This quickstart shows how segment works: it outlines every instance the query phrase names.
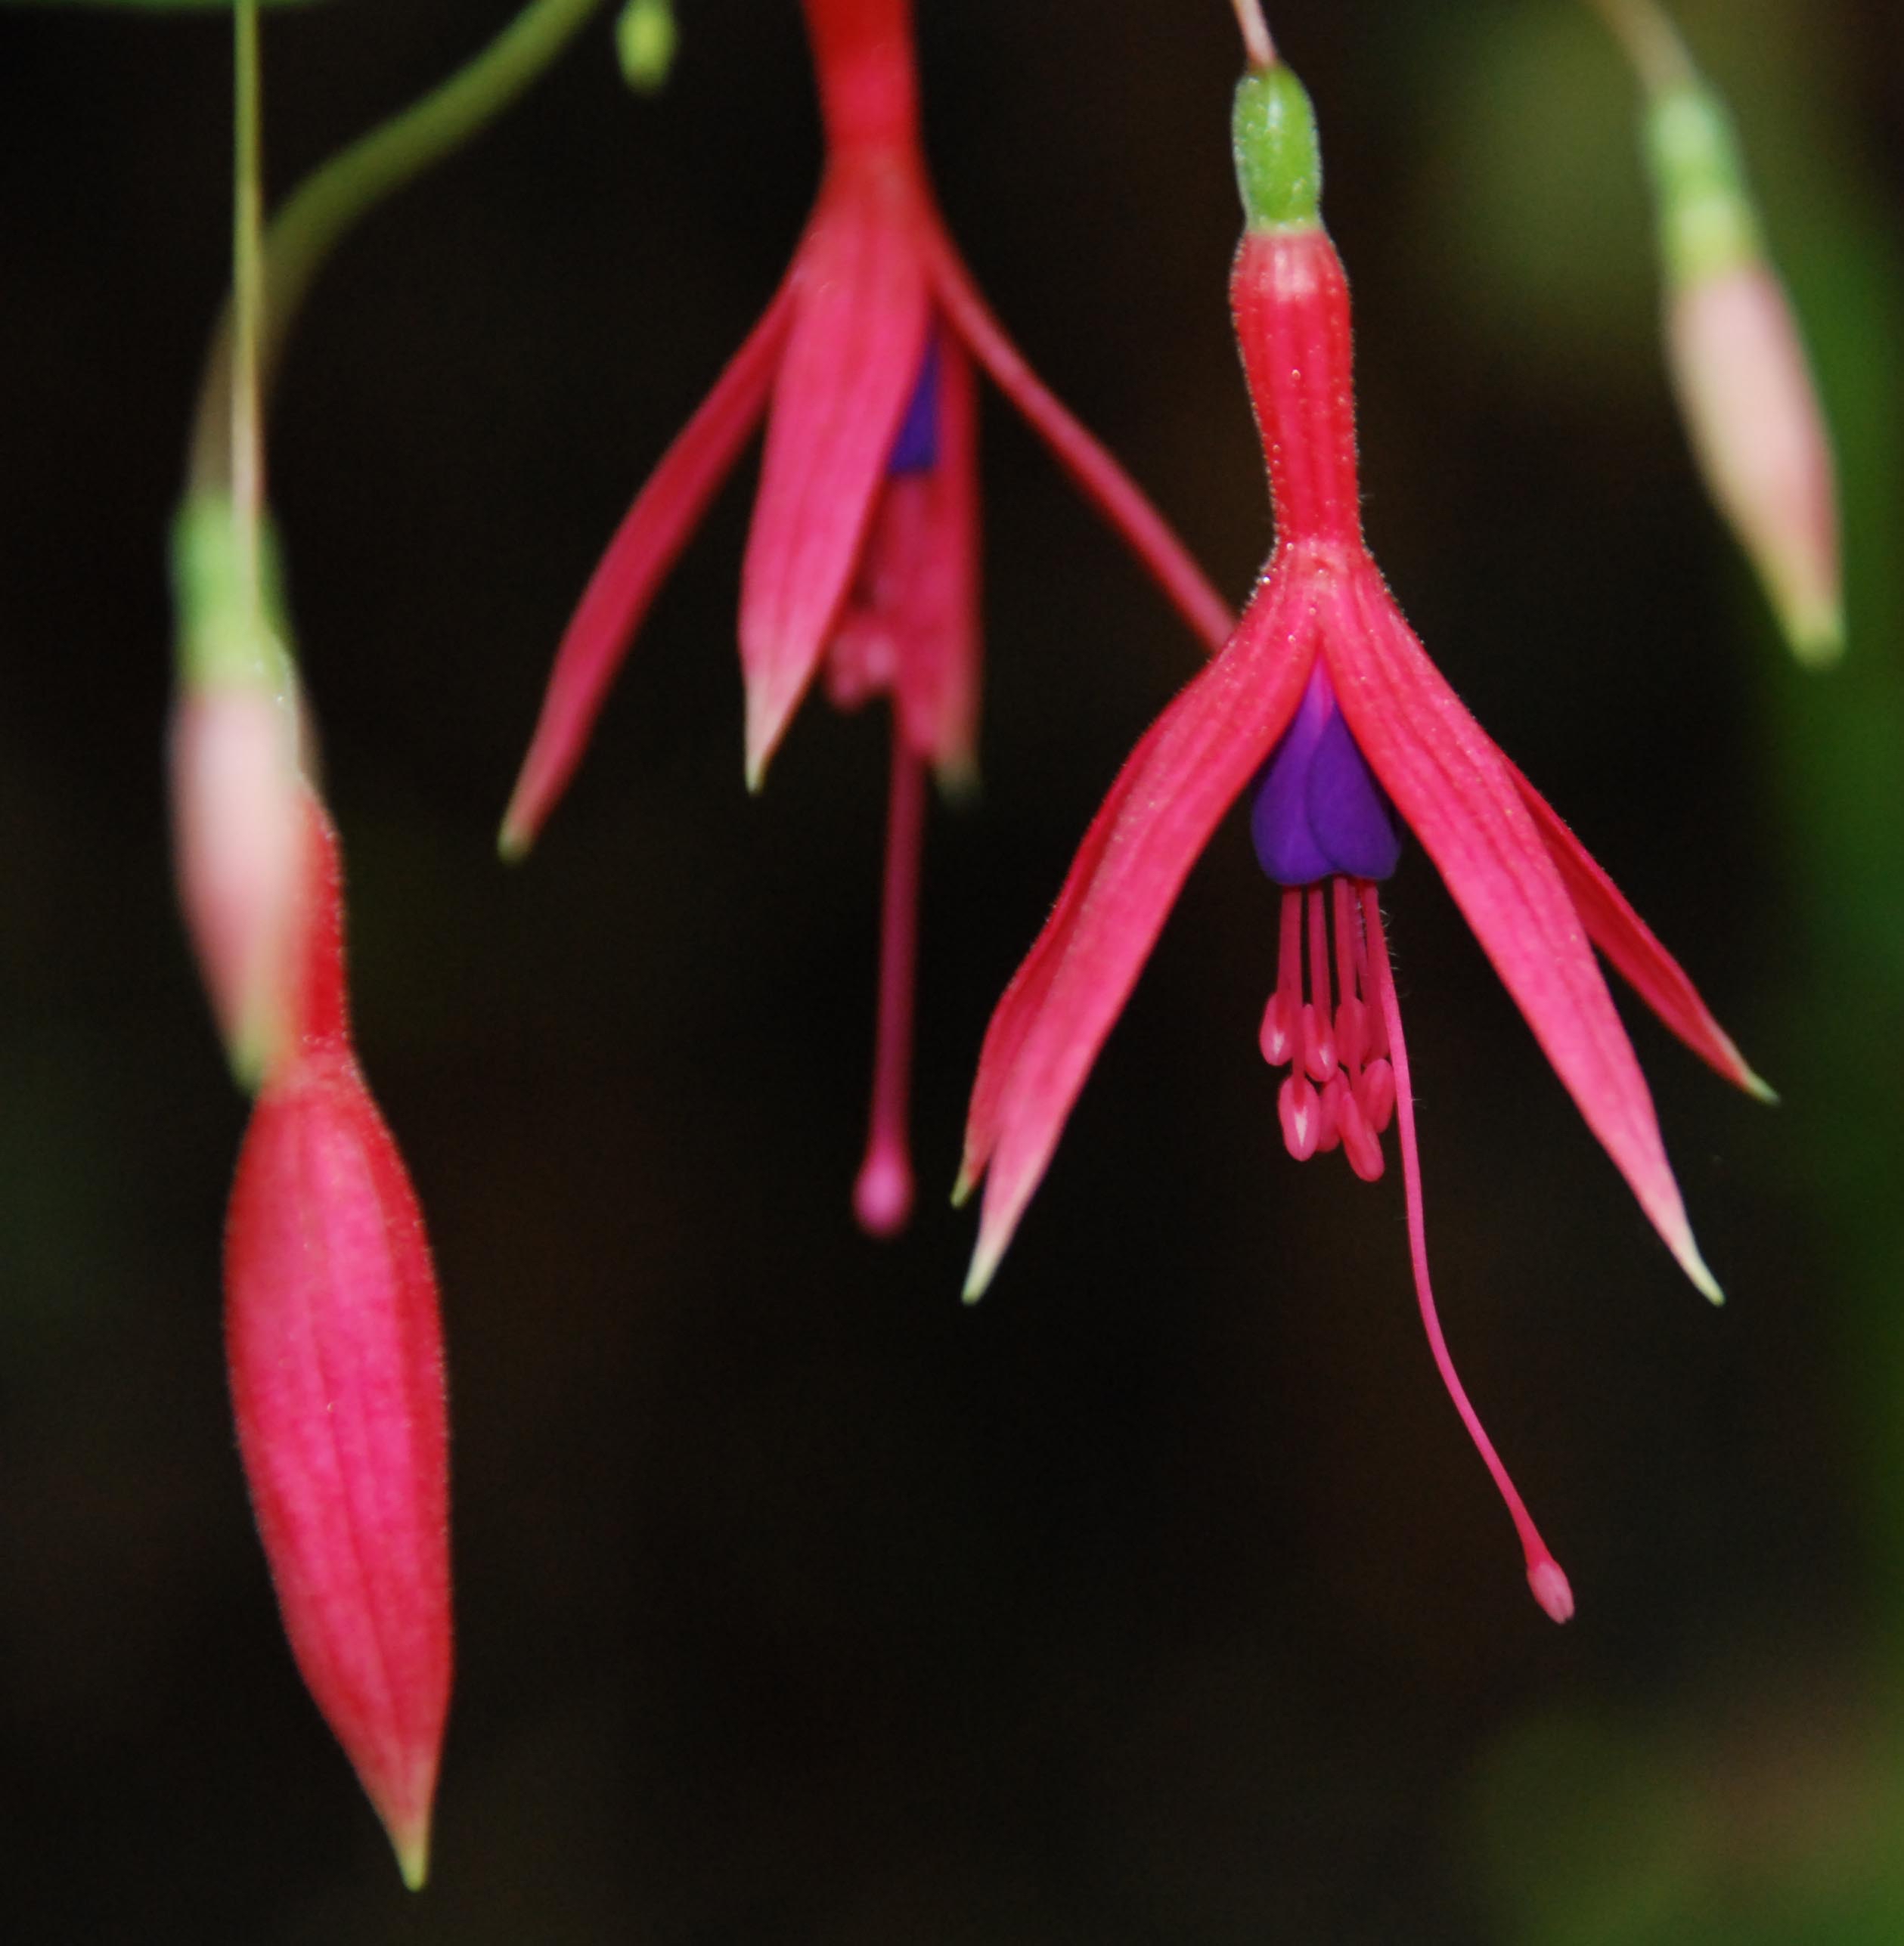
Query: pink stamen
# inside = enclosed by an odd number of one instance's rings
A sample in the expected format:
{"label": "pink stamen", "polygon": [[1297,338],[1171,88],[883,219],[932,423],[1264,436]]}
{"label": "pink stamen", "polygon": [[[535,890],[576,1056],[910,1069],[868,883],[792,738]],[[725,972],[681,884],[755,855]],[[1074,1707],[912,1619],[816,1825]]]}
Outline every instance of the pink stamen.
{"label": "pink stamen", "polygon": [[1381,1145],[1369,1123],[1353,1089],[1345,1084],[1335,1103],[1344,1154],[1357,1176],[1364,1182],[1377,1182],[1385,1173],[1385,1160]]}
{"label": "pink stamen", "polygon": [[875,1065],[867,1148],[852,1195],[855,1215],[862,1228],[873,1236],[891,1237],[904,1228],[910,1214],[915,1186],[910,1156],[909,1112],[921,861],[926,798],[924,761],[908,745],[895,716],[882,910]]}
{"label": "pink stamen", "polygon": [[1504,1501],[1523,1545],[1529,1588],[1540,1606],[1556,1623],[1566,1622],[1574,1613],[1574,1599],[1566,1576],[1544,1543],[1470,1402],[1456,1371],[1438,1319],[1428,1272],[1422,1191],[1409,1069],[1394,986],[1380,921],[1378,891],[1372,883],[1363,885],[1361,896],[1369,962],[1378,989],[1380,1012],[1392,1058],[1395,1102],[1399,1114],[1406,1213],[1412,1261],[1421,1314],[1434,1361],[1448,1393]]}
{"label": "pink stamen", "polygon": [[1319,1085],[1329,1081],[1337,1069],[1337,1053],[1331,1016],[1326,906],[1321,886],[1309,887],[1307,895],[1310,1002],[1301,1009],[1303,1062],[1312,1080]]}
{"label": "pink stamen", "polygon": [[1329,882],[1334,929],[1338,1004],[1335,1016],[1335,1035],[1338,1058],[1350,1074],[1352,1086],[1366,1057],[1368,1033],[1366,1009],[1360,996],[1358,973],[1360,921],[1348,881],[1338,875]]}
{"label": "pink stamen", "polygon": [[1320,1098],[1305,1075],[1298,1070],[1285,1078],[1278,1092],[1278,1111],[1286,1148],[1292,1156],[1298,1161],[1307,1160],[1316,1152],[1322,1130],[1323,1113]]}
{"label": "pink stamen", "polygon": [[1258,1043],[1267,1064],[1276,1068],[1289,1062],[1295,1053],[1301,999],[1300,938],[1302,894],[1298,888],[1285,888],[1280,907],[1278,983],[1265,1010]]}
{"label": "pink stamen", "polygon": [[1321,1126],[1316,1145],[1319,1152],[1331,1152],[1339,1145],[1341,1137],[1340,1107],[1347,1095],[1347,1083],[1338,1068],[1320,1091]]}
{"label": "pink stamen", "polygon": [[1396,1098],[1395,1083],[1392,1068],[1386,1057],[1378,1057],[1366,1064],[1356,1086],[1357,1103],[1372,1130],[1378,1135],[1385,1132],[1392,1118]]}

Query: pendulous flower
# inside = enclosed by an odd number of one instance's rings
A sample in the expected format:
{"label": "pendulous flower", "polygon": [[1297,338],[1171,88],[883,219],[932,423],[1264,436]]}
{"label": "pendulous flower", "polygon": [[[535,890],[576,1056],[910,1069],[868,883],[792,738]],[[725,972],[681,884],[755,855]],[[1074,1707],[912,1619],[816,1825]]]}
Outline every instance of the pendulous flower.
{"label": "pendulous flower", "polygon": [[233,1186],[225,1237],[226,1353],[241,1456],[285,1627],[299,1671],[386,1826],[407,1883],[420,1887],[426,1873],[431,1813],[451,1678],[445,1399],[437,1288],[418,1204],[395,1145],[365,1086],[349,1035],[342,947],[340,866],[335,834],[308,788],[303,795],[305,872],[300,913],[301,965],[287,1009],[294,1027],[257,1097]]}
{"label": "pendulous flower", "polygon": [[919,878],[928,766],[954,791],[973,776],[979,693],[975,360],[1005,392],[1212,649],[1228,635],[1231,613],[1127,475],[1039,381],[991,314],[938,215],[922,148],[910,0],[805,0],[820,97],[827,158],[819,197],[788,274],[755,329],[639,494],[590,582],[560,646],[536,731],[503,825],[504,855],[526,851],[573,773],[615,674],[657,587],[758,423],[767,421],[761,482],[742,572],[740,641],[746,693],[746,770],[753,789],[817,675],[834,704],[847,709],[884,695],[892,707],[893,752],[872,1127],[854,1205],[865,1228],[885,1235],[904,1226],[913,1200],[907,1116]]}
{"label": "pendulous flower", "polygon": [[1347,281],[1319,216],[1319,160],[1309,101],[1287,67],[1272,64],[1246,75],[1236,98],[1236,156],[1248,224],[1232,274],[1233,316],[1269,469],[1277,531],[1273,557],[1227,646],[1155,723],[1121,772],[1085,837],[1052,915],[989,1023],[970,1108],[959,1198],[987,1178],[968,1298],[982,1293],[1050,1159],[1065,1122],[1194,861],[1233,803],[1247,795],[1258,860],[1282,892],[1278,980],[1261,1032],[1264,1057],[1290,1069],[1278,1103],[1286,1146],[1298,1160],[1339,1145],[1358,1176],[1378,1177],[1390,1118],[1398,1120],[1412,1264],[1420,1308],[1437,1368],[1516,1524],[1535,1597],[1556,1620],[1571,1614],[1572,1596],[1465,1395],[1445,1346],[1429,1287],[1409,1068],[1376,889],[1396,866],[1406,826],[1436,866],[1555,1070],[1682,1267],[1709,1297],[1720,1294],[1697,1251],[1639,1069],[1591,952],[1596,944],[1671,1030],[1731,1081],[1765,1092],[1679,969],[1551,809],[1479,728],[1428,658],[1387,589],[1361,534]]}

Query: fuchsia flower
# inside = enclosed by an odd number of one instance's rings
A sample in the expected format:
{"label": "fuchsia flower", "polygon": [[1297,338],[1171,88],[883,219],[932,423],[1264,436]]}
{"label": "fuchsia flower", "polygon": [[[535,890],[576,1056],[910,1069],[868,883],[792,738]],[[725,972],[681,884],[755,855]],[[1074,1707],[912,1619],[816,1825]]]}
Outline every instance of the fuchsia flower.
{"label": "fuchsia flower", "polygon": [[1347,286],[1319,214],[1319,167],[1312,113],[1298,82],[1279,65],[1248,75],[1236,98],[1237,162],[1248,224],[1233,272],[1234,319],[1269,468],[1277,527],[1276,552],[1227,647],[1164,713],[1128,761],[1087,833],[1053,913],[990,1022],[972,1098],[960,1196],[988,1176],[968,1297],[982,1292],[1049,1162],[1066,1118],[1196,857],[1233,801],[1249,794],[1252,840],[1266,873],[1283,887],[1278,982],[1262,1023],[1261,1049],[1272,1064],[1292,1064],[1279,1101],[1285,1144],[1298,1160],[1338,1145],[1364,1179],[1382,1173],[1381,1134],[1399,1119],[1411,1250],[1420,1307],[1440,1374],[1516,1523],[1534,1595],[1556,1620],[1571,1613],[1572,1597],[1461,1388],[1441,1335],[1429,1286],[1408,1065],[1375,887],[1396,866],[1403,824],[1419,839],[1572,1097],[1675,1257],[1702,1292],[1719,1294],[1695,1247],[1640,1071],[1591,951],[1596,944],[1671,1030],[1730,1081],[1764,1092],[1682,973],[1557,817],[1477,725],[1425,655],[1367,551],[1360,529]]}
{"label": "fuchsia flower", "polygon": [[742,574],[740,640],[746,693],[746,773],[753,789],[817,674],[842,708],[885,695],[892,705],[894,751],[872,1129],[854,1203],[864,1226],[883,1235],[904,1225],[913,1195],[906,1120],[925,766],[955,788],[973,774],[979,686],[974,358],[1006,392],[1213,648],[1228,635],[1230,613],[1134,484],[1037,379],[993,318],[943,226],[926,174],[921,140],[910,0],[805,0],[818,79],[828,158],[818,200],[786,277],[761,319],[638,495],[588,585],[559,649],[538,727],[503,826],[505,855],[526,851],[574,770],[619,663],[658,586],[758,422],[768,421],[761,483]]}
{"label": "fuchsia flower", "polygon": [[259,1093],[234,1180],[225,1235],[226,1343],[234,1415],[252,1501],[294,1656],[315,1700],[346,1752],[390,1836],[407,1882],[420,1886],[426,1872],[430,1817],[451,1675],[445,1404],[438,1295],[420,1213],[396,1147],[367,1089],[349,1040],[342,951],[340,867],[335,834],[307,789],[305,895],[301,902],[302,967],[288,1012],[296,1027]]}

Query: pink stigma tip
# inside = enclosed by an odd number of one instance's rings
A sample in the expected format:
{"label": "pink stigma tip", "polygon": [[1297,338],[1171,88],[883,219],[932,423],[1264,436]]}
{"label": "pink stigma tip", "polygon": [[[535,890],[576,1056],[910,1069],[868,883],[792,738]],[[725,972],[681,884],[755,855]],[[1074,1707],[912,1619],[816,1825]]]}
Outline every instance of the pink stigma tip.
{"label": "pink stigma tip", "polygon": [[913,1174],[904,1154],[883,1145],[876,1147],[868,1155],[856,1181],[853,1194],[854,1215],[863,1229],[875,1237],[889,1238],[904,1229],[911,1213],[914,1194]]}
{"label": "pink stigma tip", "polygon": [[1551,1556],[1545,1555],[1530,1561],[1527,1576],[1529,1588],[1538,1604],[1555,1622],[1563,1624],[1571,1619],[1575,1611],[1574,1595],[1565,1574]]}

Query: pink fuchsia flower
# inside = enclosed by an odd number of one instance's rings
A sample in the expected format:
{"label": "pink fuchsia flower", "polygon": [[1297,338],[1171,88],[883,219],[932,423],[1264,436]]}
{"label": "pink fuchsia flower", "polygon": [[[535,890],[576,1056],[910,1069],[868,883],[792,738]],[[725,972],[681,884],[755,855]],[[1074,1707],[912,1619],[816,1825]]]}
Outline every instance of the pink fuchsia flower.
{"label": "pink fuchsia flower", "polygon": [[1247,76],[1236,98],[1237,163],[1248,223],[1232,276],[1235,322],[1270,473],[1278,538],[1264,577],[1226,646],[1155,723],[1121,773],[1085,838],[1051,916],[989,1023],[971,1104],[959,1196],[986,1180],[969,1298],[983,1292],[1051,1157],[1065,1122],[1195,859],[1233,803],[1248,795],[1257,857],[1282,891],[1279,976],[1261,1028],[1265,1058],[1292,1068],[1279,1098],[1285,1145],[1299,1159],[1338,1146],[1363,1179],[1383,1173],[1382,1134],[1398,1119],[1412,1263],[1420,1309],[1442,1379],[1515,1520],[1536,1598],[1558,1620],[1571,1613],[1571,1594],[1459,1384],[1441,1334],[1428,1280],[1409,1070],[1375,888],[1396,866],[1406,826],[1434,863],[1560,1078],[1682,1267],[1709,1297],[1719,1294],[1695,1247],[1643,1079],[1591,951],[1596,944],[1675,1033],[1731,1081],[1763,1091],[1682,972],[1561,822],[1475,722],[1423,652],[1367,551],[1360,528],[1347,285],[1319,214],[1319,168],[1312,113],[1299,82],[1279,65]]}
{"label": "pink fuchsia flower", "polygon": [[344,984],[339,852],[327,818],[306,790],[299,977],[287,1007],[296,1029],[259,1093],[234,1182],[225,1238],[226,1349],[240,1452],[287,1632],[301,1673],[386,1826],[407,1883],[420,1887],[426,1873],[432,1808],[451,1678],[445,1400],[437,1288],[418,1204],[394,1142],[367,1089],[350,1041]]}
{"label": "pink fuchsia flower", "polygon": [[786,277],[758,324],[640,493],[592,578],[560,647],[535,733],[502,829],[505,856],[526,851],[573,773],[615,674],[657,587],[757,423],[767,421],[761,482],[742,574],[740,641],[746,693],[746,774],[753,789],[816,676],[842,708],[885,696],[892,710],[893,760],[872,1129],[854,1201],[862,1224],[882,1235],[902,1226],[913,1200],[906,1110],[926,767],[955,790],[973,776],[979,693],[975,360],[1006,392],[1212,649],[1227,637],[1231,613],[1127,474],[1039,381],[991,315],[939,217],[923,156],[910,0],[805,0],[827,148],[820,196]]}
{"label": "pink fuchsia flower", "polygon": [[1656,94],[1647,118],[1666,275],[1666,324],[1669,364],[1684,420],[1710,493],[1754,566],[1794,655],[1814,667],[1835,662],[1843,649],[1842,588],[1834,469],[1822,410],[1788,296],[1766,258],[1726,113],[1716,98],[1688,68],[1683,76]]}

